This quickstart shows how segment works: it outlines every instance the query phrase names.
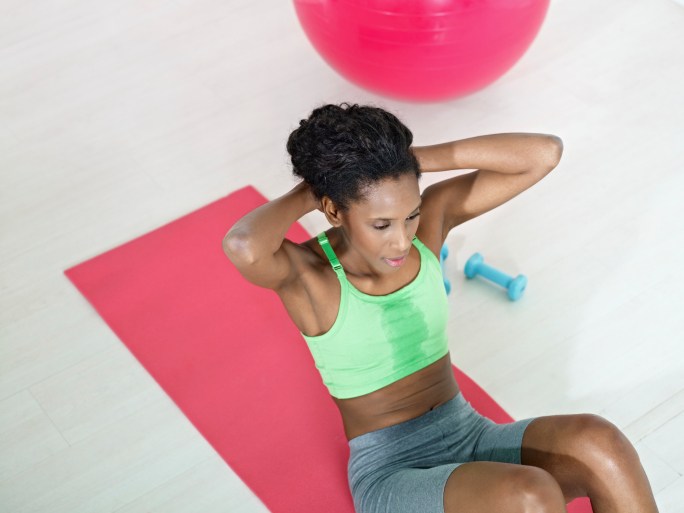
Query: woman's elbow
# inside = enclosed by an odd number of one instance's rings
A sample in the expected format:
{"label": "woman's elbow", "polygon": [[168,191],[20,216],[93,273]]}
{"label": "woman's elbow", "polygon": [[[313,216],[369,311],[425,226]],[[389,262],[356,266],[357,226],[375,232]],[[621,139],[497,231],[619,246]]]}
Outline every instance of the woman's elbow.
{"label": "woman's elbow", "polygon": [[248,263],[254,260],[252,254],[251,248],[247,237],[241,236],[239,232],[229,233],[223,238],[222,244],[223,250],[226,255],[232,262],[237,264],[239,262]]}
{"label": "woman's elbow", "polygon": [[563,153],[563,142],[561,138],[555,135],[549,135],[550,144],[549,145],[549,164],[551,167],[551,169],[555,168],[559,163]]}

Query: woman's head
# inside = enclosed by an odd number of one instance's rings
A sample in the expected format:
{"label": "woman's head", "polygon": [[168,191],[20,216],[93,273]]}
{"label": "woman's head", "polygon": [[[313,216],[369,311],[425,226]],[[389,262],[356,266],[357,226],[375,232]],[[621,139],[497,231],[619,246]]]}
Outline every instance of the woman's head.
{"label": "woman's head", "polygon": [[421,175],[418,162],[410,149],[413,138],[411,131],[392,114],[380,108],[345,104],[327,105],[314,109],[308,119],[300,120],[300,126],[290,134],[286,147],[291,156],[294,174],[304,179],[311,187],[314,194],[321,202],[323,212],[334,226],[341,227],[350,246],[376,271],[385,272],[396,266],[385,260],[407,255],[418,224],[418,209],[421,199],[418,181]]}
{"label": "woman's head", "polygon": [[294,174],[308,182],[318,200],[327,196],[341,212],[348,212],[352,203],[365,199],[368,187],[386,179],[396,179],[405,174],[413,175],[418,180],[421,175],[418,162],[410,149],[413,139],[412,132],[394,115],[380,108],[343,102],[339,105],[329,104],[314,109],[308,118],[299,121],[299,127],[290,134],[287,143],[287,150],[290,155]]}

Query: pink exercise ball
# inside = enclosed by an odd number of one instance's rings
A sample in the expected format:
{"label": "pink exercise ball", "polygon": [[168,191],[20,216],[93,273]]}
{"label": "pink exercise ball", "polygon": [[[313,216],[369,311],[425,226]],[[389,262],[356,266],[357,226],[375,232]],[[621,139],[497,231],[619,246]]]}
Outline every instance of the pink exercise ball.
{"label": "pink exercise ball", "polygon": [[492,83],[514,65],[532,43],[541,26],[550,0],[294,0],[295,9],[300,23],[310,42],[327,63],[340,74],[357,85],[378,94],[409,101],[435,101],[451,99],[471,93]]}

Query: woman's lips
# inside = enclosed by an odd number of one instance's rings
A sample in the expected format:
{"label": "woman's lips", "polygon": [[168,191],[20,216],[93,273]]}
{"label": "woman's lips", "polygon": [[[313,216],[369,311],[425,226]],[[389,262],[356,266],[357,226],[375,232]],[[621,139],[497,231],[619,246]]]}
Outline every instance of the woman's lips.
{"label": "woman's lips", "polygon": [[398,267],[404,264],[405,260],[406,260],[406,256],[405,256],[398,259],[396,259],[384,258],[384,259],[390,266],[394,267]]}

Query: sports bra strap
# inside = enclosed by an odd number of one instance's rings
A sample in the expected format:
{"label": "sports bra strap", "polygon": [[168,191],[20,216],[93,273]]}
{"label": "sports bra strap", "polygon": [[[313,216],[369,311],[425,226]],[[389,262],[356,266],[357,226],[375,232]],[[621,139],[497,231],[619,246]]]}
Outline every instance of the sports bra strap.
{"label": "sports bra strap", "polygon": [[[322,231],[317,237],[319,243],[324,251],[330,262],[334,270],[340,279],[345,279],[346,281],[346,276],[342,266],[339,261],[330,244],[325,231]],[[420,242],[415,234],[412,240]]]}
{"label": "sports bra strap", "polygon": [[346,279],[345,273],[328,240],[326,233],[324,231],[319,234],[317,238],[319,243],[324,251],[330,262],[334,270],[340,279]]}

